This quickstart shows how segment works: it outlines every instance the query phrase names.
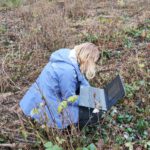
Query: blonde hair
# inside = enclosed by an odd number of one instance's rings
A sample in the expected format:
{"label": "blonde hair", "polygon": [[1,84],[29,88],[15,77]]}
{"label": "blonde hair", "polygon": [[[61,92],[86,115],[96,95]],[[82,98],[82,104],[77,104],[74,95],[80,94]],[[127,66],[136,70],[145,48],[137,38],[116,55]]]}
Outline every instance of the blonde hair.
{"label": "blonde hair", "polygon": [[74,49],[75,49],[78,63],[79,63],[81,72],[85,74],[88,79],[92,79],[95,75],[96,69],[95,65],[96,67],[96,61],[98,60],[99,56],[99,51],[97,46],[92,43],[91,43],[87,42],[89,43],[85,43],[75,46]]}

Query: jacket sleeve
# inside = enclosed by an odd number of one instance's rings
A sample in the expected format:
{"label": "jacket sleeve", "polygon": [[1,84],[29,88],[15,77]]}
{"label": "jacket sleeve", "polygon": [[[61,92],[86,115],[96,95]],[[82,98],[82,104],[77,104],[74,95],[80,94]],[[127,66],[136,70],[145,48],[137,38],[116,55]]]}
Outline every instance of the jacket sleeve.
{"label": "jacket sleeve", "polygon": [[81,86],[90,86],[89,82],[87,80],[83,74],[83,79],[81,83]]}
{"label": "jacket sleeve", "polygon": [[[62,73],[59,79],[59,85],[61,94],[62,100],[64,100],[70,97],[71,96],[76,95],[77,85],[79,84],[77,79],[76,74],[74,70],[70,70],[66,72],[65,70],[64,73]],[[78,101],[79,101],[77,98],[76,102],[75,102],[71,105],[78,105]]]}

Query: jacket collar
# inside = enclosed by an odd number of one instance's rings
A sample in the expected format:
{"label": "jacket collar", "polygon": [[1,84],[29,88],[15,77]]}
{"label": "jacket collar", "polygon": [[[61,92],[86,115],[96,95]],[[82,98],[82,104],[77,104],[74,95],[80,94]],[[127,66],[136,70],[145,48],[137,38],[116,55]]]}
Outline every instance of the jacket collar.
{"label": "jacket collar", "polygon": [[76,53],[75,49],[72,49],[71,51],[70,49],[69,58],[71,60],[72,64],[74,67],[78,76],[78,79],[81,83],[83,80],[83,76],[85,76],[81,73],[79,65],[77,61]]}

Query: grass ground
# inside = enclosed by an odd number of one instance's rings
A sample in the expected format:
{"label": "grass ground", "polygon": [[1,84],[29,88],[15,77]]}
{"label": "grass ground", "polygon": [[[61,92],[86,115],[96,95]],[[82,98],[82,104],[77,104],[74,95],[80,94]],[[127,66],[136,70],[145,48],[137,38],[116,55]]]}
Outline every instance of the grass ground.
{"label": "grass ground", "polygon": [[[80,147],[86,147],[92,143],[96,146],[98,150],[103,149],[109,150],[111,149],[116,150],[133,149],[137,150],[150,149],[150,85],[149,81],[150,65],[150,4],[149,0],[120,0],[116,1],[98,0],[93,1],[87,0],[79,0],[75,1],[71,0],[61,1],[35,0],[29,1],[9,0],[0,1],[0,56],[1,70],[0,75],[1,79],[0,84],[0,105],[1,103],[0,112],[0,149],[44,149],[42,142],[49,141],[65,149],[76,149]],[[118,73],[124,78],[126,93],[126,97],[118,104],[109,111],[105,115],[101,120],[99,126],[92,127],[88,127],[81,132],[74,134],[68,138],[65,133],[65,138],[61,135],[50,137],[54,134],[49,130],[41,128],[37,125],[34,125],[23,116],[16,111],[19,101],[31,83],[33,83],[45,64],[46,64],[51,53],[55,50],[62,47],[67,47],[72,48],[74,45],[86,41],[93,42],[101,48],[102,57],[98,65],[98,71],[96,77],[91,81],[91,85],[98,87],[102,87]],[[62,142],[66,140],[70,142]]]}

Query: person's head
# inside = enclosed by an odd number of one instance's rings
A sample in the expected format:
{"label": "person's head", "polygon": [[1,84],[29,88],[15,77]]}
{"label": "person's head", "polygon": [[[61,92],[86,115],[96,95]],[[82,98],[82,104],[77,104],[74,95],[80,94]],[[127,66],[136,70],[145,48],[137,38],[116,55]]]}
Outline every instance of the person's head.
{"label": "person's head", "polygon": [[86,42],[88,43],[84,43],[76,46],[73,48],[75,49],[78,63],[79,63],[81,72],[85,74],[88,79],[92,79],[95,75],[96,69],[95,65],[96,67],[96,61],[98,60],[99,56],[99,51],[97,46],[92,43]]}

